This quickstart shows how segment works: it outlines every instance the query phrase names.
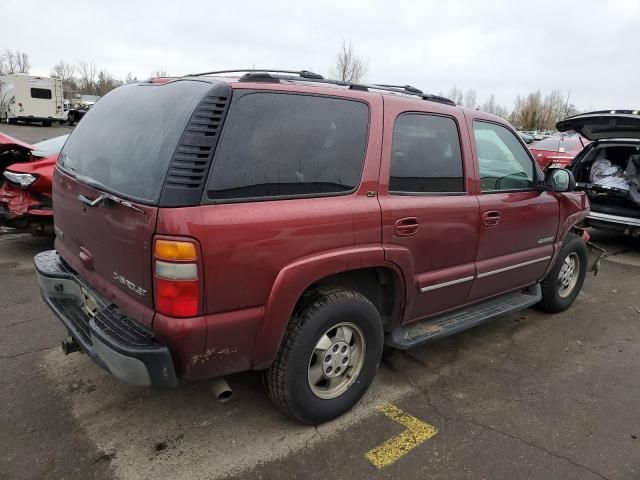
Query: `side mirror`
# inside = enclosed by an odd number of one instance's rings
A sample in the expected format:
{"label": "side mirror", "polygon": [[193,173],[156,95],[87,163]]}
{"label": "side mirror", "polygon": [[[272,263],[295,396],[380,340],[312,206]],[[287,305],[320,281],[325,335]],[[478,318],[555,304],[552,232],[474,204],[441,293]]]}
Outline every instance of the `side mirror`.
{"label": "side mirror", "polygon": [[569,192],[575,190],[576,183],[572,174],[569,170],[557,168],[546,169],[544,185],[550,190],[554,192]]}

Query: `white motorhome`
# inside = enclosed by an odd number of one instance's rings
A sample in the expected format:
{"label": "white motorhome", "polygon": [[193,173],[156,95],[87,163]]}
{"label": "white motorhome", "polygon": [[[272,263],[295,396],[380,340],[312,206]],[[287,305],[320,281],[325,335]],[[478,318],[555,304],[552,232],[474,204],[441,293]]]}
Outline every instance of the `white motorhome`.
{"label": "white motorhome", "polygon": [[18,121],[33,122],[40,122],[45,126],[50,126],[54,122],[65,122],[67,116],[63,106],[63,91],[61,79],[36,76],[25,74],[11,74],[0,77],[0,121],[6,121],[13,124]]}

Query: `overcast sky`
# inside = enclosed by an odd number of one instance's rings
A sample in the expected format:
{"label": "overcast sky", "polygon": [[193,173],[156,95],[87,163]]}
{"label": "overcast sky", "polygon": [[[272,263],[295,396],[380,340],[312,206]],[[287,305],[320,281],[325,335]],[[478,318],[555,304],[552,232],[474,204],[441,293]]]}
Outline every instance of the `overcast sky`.
{"label": "overcast sky", "polygon": [[161,1],[84,0],[75,2],[28,0],[1,0],[0,51],[6,48],[28,52],[34,74],[48,74],[55,63],[62,59],[72,62],[87,60],[121,78],[130,72],[142,79],[159,69],[178,75],[192,72],[240,67],[307,68],[327,75],[343,39],[351,41],[357,53],[369,61],[368,82],[411,84],[431,93],[446,92],[453,86],[477,89],[479,102],[494,92],[498,101],[511,109],[515,97],[541,88],[543,93],[555,88],[563,91],[579,109],[640,108],[640,0],[527,1],[381,1],[323,0],[310,3],[299,1]]}

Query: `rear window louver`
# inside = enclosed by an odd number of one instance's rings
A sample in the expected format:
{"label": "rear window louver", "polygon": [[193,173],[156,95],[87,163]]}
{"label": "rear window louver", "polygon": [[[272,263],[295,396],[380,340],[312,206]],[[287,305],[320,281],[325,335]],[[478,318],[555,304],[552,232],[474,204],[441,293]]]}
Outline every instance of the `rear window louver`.
{"label": "rear window louver", "polygon": [[214,87],[200,103],[192,115],[173,156],[165,181],[161,198],[160,206],[190,206],[199,204],[217,142],[220,135],[231,97],[231,88],[226,84],[221,84]]}

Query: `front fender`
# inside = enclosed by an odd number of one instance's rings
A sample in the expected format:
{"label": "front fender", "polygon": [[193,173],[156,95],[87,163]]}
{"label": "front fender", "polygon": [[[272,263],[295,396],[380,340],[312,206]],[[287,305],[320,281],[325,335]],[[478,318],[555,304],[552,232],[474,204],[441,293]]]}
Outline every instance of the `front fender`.
{"label": "front fender", "polygon": [[585,192],[572,192],[559,195],[559,228],[557,236],[557,241],[562,242],[571,229],[576,225],[585,219],[589,211],[590,206],[588,198]]}
{"label": "front fender", "polygon": [[253,361],[253,369],[259,369],[266,368],[273,362],[281,343],[287,326],[296,304],[306,289],[311,285],[321,279],[338,273],[365,268],[373,268],[377,267],[390,268],[402,279],[402,274],[396,265],[385,261],[384,251],[380,245],[370,245],[330,251],[317,254],[299,259],[283,268],[277,276],[266,304],[264,318],[256,337]]}

